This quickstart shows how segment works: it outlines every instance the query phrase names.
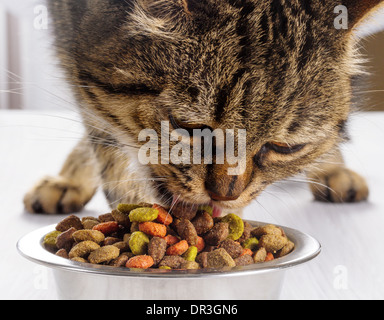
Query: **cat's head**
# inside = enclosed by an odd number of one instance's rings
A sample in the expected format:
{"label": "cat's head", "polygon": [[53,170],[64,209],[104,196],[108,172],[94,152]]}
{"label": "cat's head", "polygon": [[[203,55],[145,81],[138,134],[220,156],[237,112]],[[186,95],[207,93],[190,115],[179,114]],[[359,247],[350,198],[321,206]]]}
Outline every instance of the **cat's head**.
{"label": "cat's head", "polygon": [[[77,78],[85,112],[94,115],[88,118],[90,125],[100,126],[99,118],[111,125],[107,130],[115,139],[125,144],[136,145],[136,151],[146,143],[137,141],[142,129],[153,129],[161,136],[161,121],[169,122],[170,130],[181,128],[190,132],[194,129],[246,129],[246,169],[240,175],[228,175],[228,168],[233,167],[226,160],[224,164],[148,164],[148,178],[163,178],[155,188],[170,199],[175,196],[189,203],[208,203],[213,199],[222,208],[236,208],[245,206],[270,184],[300,172],[334,149],[345,137],[345,126],[351,107],[351,81],[358,71],[352,29],[369,10],[380,1],[344,1],[349,13],[348,29],[337,29],[334,22],[340,12],[334,10],[341,1],[221,0],[161,0],[93,1],[77,24],[73,45],[73,75]],[[191,138],[191,148],[197,142]]]}

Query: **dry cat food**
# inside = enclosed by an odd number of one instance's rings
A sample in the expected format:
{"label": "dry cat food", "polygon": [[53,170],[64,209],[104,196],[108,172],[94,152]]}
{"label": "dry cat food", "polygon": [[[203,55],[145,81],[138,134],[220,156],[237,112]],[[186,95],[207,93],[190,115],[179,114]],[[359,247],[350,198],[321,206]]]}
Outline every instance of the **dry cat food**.
{"label": "dry cat food", "polygon": [[56,226],[56,230],[46,235],[43,242],[44,246],[49,250],[55,252],[58,256],[80,262],[130,268],[145,269],[153,268],[164,269],[179,269],[229,268],[265,262],[287,255],[294,249],[294,243],[289,240],[282,229],[273,225],[254,227],[234,214],[229,214],[223,217],[212,218],[212,208],[208,206],[200,207],[193,213],[189,207],[188,212],[184,212],[179,208],[172,214],[166,209],[159,205],[143,204],[138,205],[128,204],[121,204],[110,213],[101,215],[97,218],[93,217],[85,217],[81,219],[73,215],[66,218]]}

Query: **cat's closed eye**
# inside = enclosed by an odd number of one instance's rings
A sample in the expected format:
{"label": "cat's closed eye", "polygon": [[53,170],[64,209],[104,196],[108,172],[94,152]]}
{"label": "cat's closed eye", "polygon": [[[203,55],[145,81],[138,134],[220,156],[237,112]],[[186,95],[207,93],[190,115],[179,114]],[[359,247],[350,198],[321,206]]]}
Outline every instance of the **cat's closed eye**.
{"label": "cat's closed eye", "polygon": [[307,145],[305,144],[291,145],[284,143],[275,142],[271,142],[267,144],[267,148],[274,151],[275,152],[281,154],[286,154],[284,155],[292,154],[296,153],[302,150]]}
{"label": "cat's closed eye", "polygon": [[117,86],[107,85],[103,85],[102,88],[107,91],[111,94],[115,94],[134,95],[159,95],[160,91],[156,89],[150,87],[144,84],[134,84],[132,85],[121,85]]}
{"label": "cat's closed eye", "polygon": [[269,142],[262,146],[262,147],[259,151],[254,157],[254,163],[255,163],[257,167],[262,168],[264,167],[264,161],[270,152],[274,152],[281,155],[291,155],[303,150],[306,146],[306,144],[290,145],[289,145],[285,143],[273,142]]}
{"label": "cat's closed eye", "polygon": [[204,124],[194,123],[183,121],[180,120],[175,118],[173,115],[169,115],[169,119],[172,126],[175,130],[180,129],[186,130],[189,134],[191,136],[193,136],[193,130],[202,130],[207,129],[211,130],[213,129]]}

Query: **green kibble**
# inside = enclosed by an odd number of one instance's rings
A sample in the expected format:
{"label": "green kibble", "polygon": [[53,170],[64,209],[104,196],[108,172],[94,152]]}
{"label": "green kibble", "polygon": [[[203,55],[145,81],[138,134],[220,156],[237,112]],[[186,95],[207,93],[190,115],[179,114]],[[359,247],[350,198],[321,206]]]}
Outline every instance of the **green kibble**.
{"label": "green kibble", "polygon": [[257,238],[250,238],[246,240],[242,243],[243,248],[252,250],[253,251],[257,250],[259,242]]}
{"label": "green kibble", "polygon": [[129,240],[129,246],[131,250],[131,252],[135,255],[146,255],[147,253],[148,245],[150,241],[147,235],[144,233],[140,231],[135,231],[137,232],[132,233]]}
{"label": "green kibble", "polygon": [[244,223],[242,219],[238,216],[234,214],[229,214],[222,218],[221,222],[223,222],[228,223],[229,227],[229,233],[228,238],[236,241],[237,240],[243,235],[244,231]]}
{"label": "green kibble", "polygon": [[212,216],[213,214],[213,207],[208,205],[203,205],[198,207],[198,212],[206,212]]}
{"label": "green kibble", "polygon": [[51,249],[55,249],[56,247],[56,243],[57,237],[63,232],[58,231],[55,231],[48,233],[44,238],[43,242],[44,246],[45,246]]}
{"label": "green kibble", "polygon": [[171,270],[173,269],[167,266],[160,266],[159,269],[170,270]]}
{"label": "green kibble", "polygon": [[194,246],[190,246],[188,249],[182,256],[185,260],[190,261],[195,261],[198,253],[198,248]]}
{"label": "green kibble", "polygon": [[117,206],[117,210],[120,211],[120,212],[128,215],[131,211],[135,209],[140,208],[140,206],[136,204],[120,204]]}
{"label": "green kibble", "polygon": [[129,215],[129,218],[131,222],[150,222],[156,220],[158,216],[159,212],[157,209],[151,208],[139,208],[132,210]]}

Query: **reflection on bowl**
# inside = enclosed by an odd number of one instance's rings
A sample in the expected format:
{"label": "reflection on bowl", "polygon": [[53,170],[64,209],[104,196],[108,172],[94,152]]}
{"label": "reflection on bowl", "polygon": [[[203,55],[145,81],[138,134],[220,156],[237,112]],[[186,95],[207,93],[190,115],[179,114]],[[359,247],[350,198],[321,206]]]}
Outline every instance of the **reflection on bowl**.
{"label": "reflection on bowl", "polygon": [[[90,299],[149,300],[238,300],[278,299],[283,285],[285,270],[305,263],[313,259],[320,253],[321,247],[318,241],[306,234],[291,228],[282,227],[289,239],[295,243],[295,250],[287,256],[268,262],[224,270],[205,269],[197,270],[163,270],[159,269],[139,270],[81,263],[71,261],[57,256],[48,251],[43,247],[42,242],[45,235],[55,229],[55,225],[51,225],[30,233],[18,241],[17,247],[21,255],[34,262],[52,269],[56,281],[59,299]],[[264,223],[248,221],[254,227],[265,225]]]}

